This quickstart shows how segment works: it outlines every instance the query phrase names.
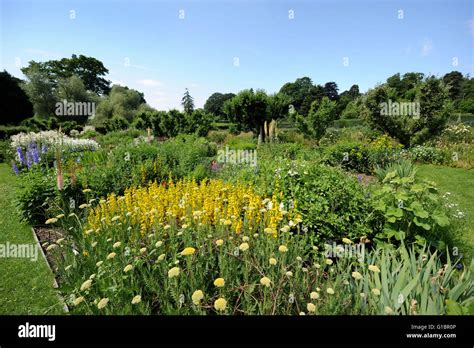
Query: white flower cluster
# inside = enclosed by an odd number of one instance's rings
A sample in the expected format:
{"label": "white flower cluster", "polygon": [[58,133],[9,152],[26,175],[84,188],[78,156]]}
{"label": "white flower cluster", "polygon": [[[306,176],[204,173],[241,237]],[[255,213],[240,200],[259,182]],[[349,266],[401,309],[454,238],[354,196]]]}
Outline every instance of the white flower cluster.
{"label": "white flower cluster", "polygon": [[38,147],[45,145],[49,148],[56,148],[58,146],[67,151],[77,151],[96,150],[100,147],[96,141],[88,139],[75,139],[67,136],[61,132],[50,130],[52,131],[42,131],[37,133],[33,132],[27,133],[21,133],[11,136],[11,146],[14,150],[18,147],[25,148],[30,144],[35,142]]}

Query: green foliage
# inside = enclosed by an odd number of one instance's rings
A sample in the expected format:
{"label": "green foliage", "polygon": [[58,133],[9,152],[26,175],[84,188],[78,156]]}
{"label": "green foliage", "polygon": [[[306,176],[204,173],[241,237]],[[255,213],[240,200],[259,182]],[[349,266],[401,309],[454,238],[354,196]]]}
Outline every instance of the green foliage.
{"label": "green foliage", "polygon": [[377,202],[374,208],[384,214],[385,220],[385,225],[383,231],[376,235],[378,241],[390,243],[394,241],[404,241],[408,243],[416,243],[420,245],[424,245],[426,241],[442,250],[448,245],[452,245],[452,235],[449,228],[451,224],[451,220],[433,183],[427,182],[416,182],[414,172],[410,176],[400,177],[395,170],[388,173],[382,181],[383,186],[374,192],[374,198]]}
{"label": "green foliage", "polygon": [[44,224],[48,209],[50,209],[52,202],[56,196],[57,192],[56,185],[56,177],[53,170],[31,170],[22,174],[21,177],[16,195],[16,205],[23,220],[34,225],[40,225]]}
{"label": "green foliage", "polygon": [[312,103],[311,108],[307,117],[298,116],[296,118],[298,127],[303,133],[318,140],[318,141],[322,138],[330,124],[335,118],[336,104],[333,100],[332,102],[328,97],[323,97],[321,102],[316,101]]}
{"label": "green foliage", "polygon": [[12,150],[8,141],[2,140],[0,140],[0,163],[5,162],[10,162],[13,158]]}
{"label": "green foliage", "polygon": [[194,100],[190,94],[188,89],[186,87],[186,90],[182,99],[182,103],[181,105],[183,106],[185,114],[192,114],[194,110]]}
{"label": "green foliage", "polygon": [[228,93],[224,94],[217,92],[211,95],[206,101],[204,105],[204,110],[208,113],[213,114],[213,115],[222,119],[225,117],[225,112],[224,114],[223,106],[225,102],[226,101],[235,97],[235,93]]}
{"label": "green foliage", "polygon": [[[367,109],[366,119],[371,123],[373,127],[387,133],[391,136],[398,139],[403,145],[408,146],[421,143],[441,133],[449,117],[452,107],[451,103],[448,96],[447,90],[440,80],[432,77],[420,82],[420,77],[413,77],[412,87],[406,91],[406,87],[396,89],[389,84],[379,86],[368,92],[364,102]],[[417,110],[411,110],[411,112],[403,112],[401,106],[396,109],[391,107],[392,101],[397,103],[402,102],[419,103],[419,115],[416,115]],[[399,104],[393,104],[397,108]]]}
{"label": "green foliage", "polygon": [[377,216],[373,212],[368,198],[364,188],[355,178],[349,177],[335,169],[303,162],[292,161],[276,169],[274,174],[285,199],[286,205],[294,204],[298,212],[302,214],[303,224],[308,228],[307,232],[311,235],[314,242],[320,243],[331,240],[340,240],[345,237],[357,239],[363,236],[370,236],[377,225]]}
{"label": "green foliage", "polygon": [[127,129],[129,125],[129,122],[123,117],[119,116],[115,116],[110,119],[107,119],[104,123],[104,125],[108,133],[109,132],[118,131]]}
{"label": "green foliage", "polygon": [[25,133],[29,131],[30,129],[26,126],[4,126],[0,125],[0,139],[4,139],[6,140],[10,138],[13,135],[20,133]]}

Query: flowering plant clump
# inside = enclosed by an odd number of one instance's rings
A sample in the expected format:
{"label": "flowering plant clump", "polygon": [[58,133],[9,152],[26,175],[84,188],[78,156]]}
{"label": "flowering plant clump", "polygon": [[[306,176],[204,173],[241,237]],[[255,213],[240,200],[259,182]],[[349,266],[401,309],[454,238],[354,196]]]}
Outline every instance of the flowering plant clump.
{"label": "flowering plant clump", "polygon": [[[85,230],[103,230],[109,228],[116,228],[119,223],[129,224],[133,228],[138,228],[143,235],[153,230],[164,229],[174,226],[184,228],[198,228],[205,225],[240,233],[242,229],[255,230],[262,225],[267,234],[275,236],[280,228],[284,226],[290,227],[282,222],[286,220],[293,222],[295,229],[297,224],[291,220],[300,221],[298,215],[292,211],[286,211],[280,208],[280,203],[276,194],[270,199],[264,199],[259,195],[255,194],[251,186],[242,184],[232,185],[219,180],[203,181],[199,184],[192,180],[182,180],[175,183],[171,181],[162,184],[152,183],[148,187],[132,188],[126,190],[124,196],[111,195],[105,200],[101,200],[97,206],[90,212]],[[246,251],[249,247],[248,243],[243,243],[239,246],[241,251]]]}

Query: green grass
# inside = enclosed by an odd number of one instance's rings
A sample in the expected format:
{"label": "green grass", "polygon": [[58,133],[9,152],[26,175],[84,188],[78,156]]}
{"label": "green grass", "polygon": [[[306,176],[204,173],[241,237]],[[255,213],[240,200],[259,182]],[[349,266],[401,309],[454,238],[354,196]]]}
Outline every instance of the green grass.
{"label": "green grass", "polygon": [[472,259],[474,255],[474,170],[463,169],[432,165],[419,165],[418,175],[422,178],[435,182],[440,192],[451,192],[450,199],[453,203],[457,203],[459,209],[465,213],[465,224],[463,229],[461,238],[464,244],[464,251],[468,259]]}
{"label": "green grass", "polygon": [[[8,258],[0,257],[0,315],[9,314],[63,314],[63,308],[53,286],[53,275],[47,265],[40,251],[38,249],[37,260],[33,261],[27,258]],[[0,244],[6,245],[7,241],[11,244],[36,244],[31,227],[20,221],[13,202],[15,191],[16,178],[9,166],[0,162]]]}

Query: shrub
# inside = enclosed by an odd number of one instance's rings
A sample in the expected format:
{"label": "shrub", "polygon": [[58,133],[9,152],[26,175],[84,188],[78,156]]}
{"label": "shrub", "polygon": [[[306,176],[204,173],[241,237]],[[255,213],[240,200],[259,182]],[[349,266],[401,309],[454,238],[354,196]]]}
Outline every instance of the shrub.
{"label": "shrub", "polygon": [[225,131],[210,131],[207,136],[207,138],[210,142],[214,142],[218,144],[223,144],[229,134],[229,132]]}
{"label": "shrub", "polygon": [[25,126],[6,126],[0,125],[0,139],[8,140],[10,137],[19,133],[24,133],[29,131],[29,128]]}
{"label": "shrub", "polygon": [[422,163],[443,164],[450,161],[449,155],[440,149],[434,147],[419,145],[417,146],[410,148],[408,154],[410,158],[414,161]]}

